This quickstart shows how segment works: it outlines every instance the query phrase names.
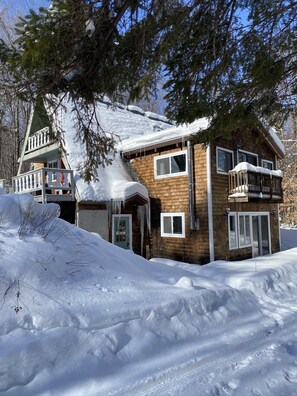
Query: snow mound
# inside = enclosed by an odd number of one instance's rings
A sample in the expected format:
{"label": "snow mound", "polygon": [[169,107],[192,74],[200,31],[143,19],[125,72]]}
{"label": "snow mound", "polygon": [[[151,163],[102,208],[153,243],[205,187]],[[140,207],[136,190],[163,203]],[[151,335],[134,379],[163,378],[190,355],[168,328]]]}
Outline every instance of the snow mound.
{"label": "snow mound", "polygon": [[[287,253],[289,264],[284,266],[280,256],[273,267],[267,257],[265,261],[234,263],[217,262],[203,267],[183,264],[181,268],[166,265],[159,262],[148,261],[128,251],[119,248],[56,217],[59,211],[56,204],[44,205],[35,203],[31,196],[1,194],[0,199],[0,295],[1,325],[0,329],[1,361],[0,391],[8,395],[112,395],[117,388],[119,394],[124,394],[123,373],[140,373],[140,366],[145,373],[156,365],[149,366],[147,362],[157,360],[161,364],[166,362],[164,351],[183,349],[183,343],[190,348],[194,345],[199,345],[199,340],[220,337],[223,329],[233,329],[239,324],[245,328],[245,323],[255,326],[260,334],[262,327],[258,324],[264,313],[276,320],[281,320],[274,311],[276,299],[282,300],[294,287],[294,275],[297,269],[296,256],[297,250]],[[265,300],[271,302],[271,312],[263,307]],[[295,354],[295,348],[287,346],[288,353]],[[294,377],[294,372],[287,369],[288,376]]]}
{"label": "snow mound", "polygon": [[176,284],[177,287],[179,287],[187,289],[194,289],[194,287],[193,280],[187,277],[184,277],[180,278]]}

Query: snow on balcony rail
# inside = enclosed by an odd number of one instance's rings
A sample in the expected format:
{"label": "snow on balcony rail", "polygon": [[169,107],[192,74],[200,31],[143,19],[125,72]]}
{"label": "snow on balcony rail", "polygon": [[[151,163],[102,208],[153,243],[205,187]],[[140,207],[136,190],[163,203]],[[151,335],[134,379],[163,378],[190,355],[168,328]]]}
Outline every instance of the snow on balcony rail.
{"label": "snow on balcony rail", "polygon": [[[74,199],[74,184],[73,171],[64,169],[52,168],[41,168],[17,176],[12,179],[13,185],[13,191],[18,194],[31,193],[43,202],[47,202],[47,196],[52,195],[69,195],[73,201]],[[56,196],[56,200],[63,200],[61,196],[60,199]],[[64,197],[65,201],[66,197]]]}
{"label": "snow on balcony rail", "polygon": [[50,143],[51,140],[49,131],[49,127],[46,127],[38,131],[28,138],[27,149],[26,147],[26,152],[31,151],[46,145],[46,144]]}
{"label": "snow on balcony rail", "polygon": [[240,171],[249,171],[257,173],[267,174],[273,176],[281,177],[283,176],[282,171],[278,170],[270,170],[266,168],[258,166],[255,166],[247,162],[241,162],[233,169],[229,172],[234,172],[236,173]]}
{"label": "snow on balcony rail", "polygon": [[229,200],[236,199],[264,199],[276,201],[282,201],[282,188],[281,183],[282,175],[281,171],[270,170],[262,167],[254,166],[248,163],[244,162],[239,164],[229,172]]}

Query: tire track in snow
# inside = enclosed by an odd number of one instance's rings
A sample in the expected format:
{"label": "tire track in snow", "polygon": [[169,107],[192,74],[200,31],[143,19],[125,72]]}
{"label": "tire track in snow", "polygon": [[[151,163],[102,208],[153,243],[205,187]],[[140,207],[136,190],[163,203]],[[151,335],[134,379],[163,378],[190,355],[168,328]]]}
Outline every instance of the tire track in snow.
{"label": "tire track in snow", "polygon": [[[213,354],[200,358],[201,352],[200,348],[197,348],[197,340],[193,346],[192,358],[181,360],[181,358],[176,359],[177,353],[172,353],[172,361],[169,357],[166,361],[171,361],[172,367],[165,367],[160,371],[149,374],[141,381],[132,385],[128,388],[109,393],[111,395],[119,394],[122,396],[173,396],[177,391],[187,387],[190,383],[201,384],[212,384],[214,378],[223,373],[227,377],[225,386],[224,393],[228,393],[237,388],[236,381],[228,380],[228,372],[232,377],[235,372],[245,368],[251,362],[270,353],[282,343],[281,339],[296,333],[297,325],[297,315],[294,315],[293,321],[287,322],[285,328],[280,328],[276,326],[272,327],[255,338],[250,336],[242,342],[242,338],[232,338],[229,333],[229,338],[233,339],[233,345],[220,344],[220,348]],[[156,360],[157,366],[160,361]]]}

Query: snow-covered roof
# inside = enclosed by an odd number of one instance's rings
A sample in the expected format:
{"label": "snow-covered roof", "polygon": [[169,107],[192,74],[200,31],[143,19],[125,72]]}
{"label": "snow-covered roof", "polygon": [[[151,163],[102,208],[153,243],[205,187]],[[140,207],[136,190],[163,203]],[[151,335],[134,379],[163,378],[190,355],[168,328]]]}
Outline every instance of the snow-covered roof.
{"label": "snow-covered roof", "polygon": [[[104,167],[102,166],[98,168],[99,181],[93,181],[88,184],[81,178],[78,170],[79,166],[85,159],[87,154],[85,144],[76,141],[75,137],[76,132],[74,116],[72,112],[72,105],[70,101],[64,101],[57,116],[57,120],[62,130],[66,132],[64,138],[64,148],[66,152],[67,160],[70,168],[74,170],[74,177],[79,197],[78,199],[82,201],[93,201],[126,200],[137,194],[148,200],[148,193],[146,189],[142,184],[133,181],[122,160],[120,155],[116,155],[111,165]],[[108,98],[103,98],[103,100],[98,102],[96,110],[96,115],[102,128],[106,134],[112,134],[118,136],[120,142],[132,136],[135,137],[147,133],[155,132],[173,125],[163,116],[152,113],[146,113],[137,106],[126,106],[118,104],[112,104]]]}
{"label": "snow-covered roof", "polygon": [[278,136],[275,128],[271,127],[268,127],[268,133],[272,140],[276,145],[280,151],[282,155],[282,158],[285,154],[285,148],[282,142]]}
{"label": "snow-covered roof", "polygon": [[171,142],[182,139],[191,135],[195,135],[200,131],[205,130],[209,124],[209,120],[206,118],[201,118],[189,124],[183,124],[178,126],[174,126],[158,132],[152,133],[147,133],[140,136],[135,137],[131,137],[122,141],[119,145],[119,149],[123,152],[128,152],[143,149],[149,148],[153,146],[159,146],[165,143],[167,144]]}
{"label": "snow-covered roof", "polygon": [[[138,150],[143,150],[170,143],[198,133],[204,130],[209,126],[210,120],[207,118],[196,119],[193,123],[187,124],[183,124],[179,126],[172,126],[172,127],[154,134],[151,133],[135,137],[131,136],[129,139],[125,139],[119,146],[119,148],[123,153],[132,152]],[[278,136],[275,129],[263,123],[263,125],[266,129],[268,135],[267,140],[277,152],[280,157],[283,157],[285,153],[285,148]]]}

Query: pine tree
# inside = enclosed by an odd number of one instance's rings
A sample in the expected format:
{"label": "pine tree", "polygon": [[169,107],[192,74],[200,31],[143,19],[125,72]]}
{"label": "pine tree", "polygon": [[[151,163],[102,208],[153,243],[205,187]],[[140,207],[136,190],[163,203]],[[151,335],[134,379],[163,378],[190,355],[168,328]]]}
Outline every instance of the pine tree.
{"label": "pine tree", "polygon": [[84,174],[88,178],[93,177],[96,164],[107,162],[106,150],[114,148],[114,139],[94,130],[87,133],[86,125],[81,121],[90,115],[98,97],[108,95],[112,100],[121,102],[151,95],[160,76],[166,81],[167,115],[178,122],[190,122],[199,117],[210,117],[210,128],[198,137],[207,143],[220,134],[229,135],[235,128],[247,133],[255,127],[264,128],[259,121],[263,119],[280,127],[295,103],[297,90],[296,79],[297,71],[296,56],[297,2],[284,0],[207,0],[200,2],[192,0],[121,0],[107,1],[85,0],[53,0],[49,9],[41,8],[37,13],[33,11],[19,22],[16,29],[18,40],[14,45],[0,44],[0,62],[10,69],[14,86],[22,99],[31,100],[38,95],[44,97],[49,94],[60,98],[67,94],[74,103],[74,110],[77,114],[79,137],[86,140],[97,138],[96,151],[101,149],[102,155],[96,158],[90,150],[89,170]]}

